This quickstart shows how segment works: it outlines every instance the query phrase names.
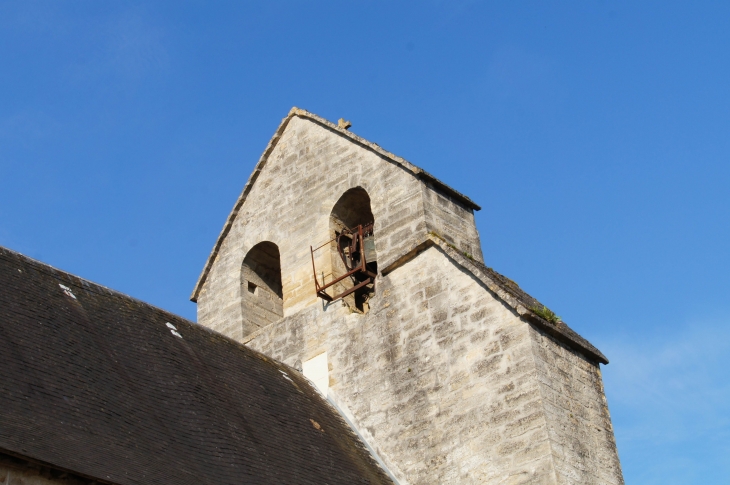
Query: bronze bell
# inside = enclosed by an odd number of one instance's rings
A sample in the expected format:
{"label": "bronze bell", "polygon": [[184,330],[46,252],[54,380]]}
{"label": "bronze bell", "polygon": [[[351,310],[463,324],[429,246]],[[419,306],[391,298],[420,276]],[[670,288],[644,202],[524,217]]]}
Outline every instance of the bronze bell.
{"label": "bronze bell", "polygon": [[377,256],[375,246],[375,239],[373,235],[363,237],[363,248],[365,259],[368,263],[377,261]]}

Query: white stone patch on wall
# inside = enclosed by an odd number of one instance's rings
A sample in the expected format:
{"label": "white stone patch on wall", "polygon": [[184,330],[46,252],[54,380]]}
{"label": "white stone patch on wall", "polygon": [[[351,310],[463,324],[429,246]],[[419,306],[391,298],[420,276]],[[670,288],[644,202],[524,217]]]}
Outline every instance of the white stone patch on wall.
{"label": "white stone patch on wall", "polygon": [[313,358],[308,360],[302,364],[303,372],[304,376],[310,380],[320,392],[323,396],[327,396],[329,385],[329,377],[327,353],[326,351]]}

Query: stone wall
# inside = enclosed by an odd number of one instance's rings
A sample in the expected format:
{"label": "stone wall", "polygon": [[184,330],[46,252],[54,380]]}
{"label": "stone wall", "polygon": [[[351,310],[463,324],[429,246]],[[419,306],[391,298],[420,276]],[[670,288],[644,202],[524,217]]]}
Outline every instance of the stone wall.
{"label": "stone wall", "polygon": [[606,400],[599,366],[587,360],[574,350],[568,348],[536,329],[531,329],[535,357],[544,409],[547,418],[550,441],[559,483],[577,485],[591,483],[612,485],[623,483],[613,430]]}
{"label": "stone wall", "polygon": [[[446,483],[620,483],[617,459],[605,461],[604,473],[581,474],[583,481],[570,481],[563,470],[568,466],[595,470],[595,458],[574,453],[561,461],[554,445],[566,442],[580,450],[598,450],[592,436],[587,443],[582,434],[586,429],[570,429],[563,437],[555,430],[563,424],[544,395],[542,375],[555,364],[536,358],[538,348],[561,347],[540,334],[494,296],[470,274],[434,246],[381,279],[371,312],[366,315],[354,314],[341,305],[310,307],[250,335],[250,346],[292,366],[327,351],[329,357],[331,397],[350,414],[352,421],[402,483],[421,484]],[[560,363],[561,368],[577,373],[594,366],[573,353],[573,360]],[[582,413],[584,427],[606,426],[602,415]],[[586,399],[601,397],[585,395]]]}
{"label": "stone wall", "polygon": [[481,247],[480,238],[475,223],[473,211],[466,208],[461,204],[445,194],[439,192],[428,185],[424,184],[423,188],[425,211],[428,232],[433,232],[458,249],[477,261],[484,263]]}

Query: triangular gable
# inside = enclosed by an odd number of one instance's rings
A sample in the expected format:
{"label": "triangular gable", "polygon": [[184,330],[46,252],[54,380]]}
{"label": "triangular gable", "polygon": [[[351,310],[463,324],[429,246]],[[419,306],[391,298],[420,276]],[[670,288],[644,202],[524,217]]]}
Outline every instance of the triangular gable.
{"label": "triangular gable", "polygon": [[466,207],[473,210],[481,210],[479,206],[469,198],[436,178],[424,170],[412,164],[403,158],[385,150],[375,143],[370,142],[327,120],[300,108],[293,107],[288,114],[282,121],[264,151],[243,189],[225,223],[208,258],[191,295],[190,300],[196,302],[209,273],[225,238],[231,229],[239,212],[258,177],[264,168],[270,155],[283,134],[290,120],[295,116],[307,119],[338,133],[351,141],[388,159],[401,167],[423,182],[429,184],[441,192],[446,194]]}

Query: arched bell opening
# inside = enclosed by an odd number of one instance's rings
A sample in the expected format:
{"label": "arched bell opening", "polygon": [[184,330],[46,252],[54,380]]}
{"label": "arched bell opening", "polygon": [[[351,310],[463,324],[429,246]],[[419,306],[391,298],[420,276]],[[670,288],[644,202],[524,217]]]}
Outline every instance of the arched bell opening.
{"label": "arched bell opening", "polygon": [[374,293],[377,270],[377,256],[375,250],[374,219],[368,194],[362,187],[356,187],[345,192],[334,205],[330,215],[330,235],[332,239],[331,247],[332,281],[343,278],[333,286],[333,293],[337,295],[345,293],[343,300],[352,308],[363,313],[369,311],[369,300]]}
{"label": "arched bell opening", "polygon": [[243,320],[243,335],[245,336],[257,330],[283,318],[283,300],[280,255],[278,246],[271,242],[265,241],[257,244],[247,253],[242,263],[241,278],[241,297]]}

